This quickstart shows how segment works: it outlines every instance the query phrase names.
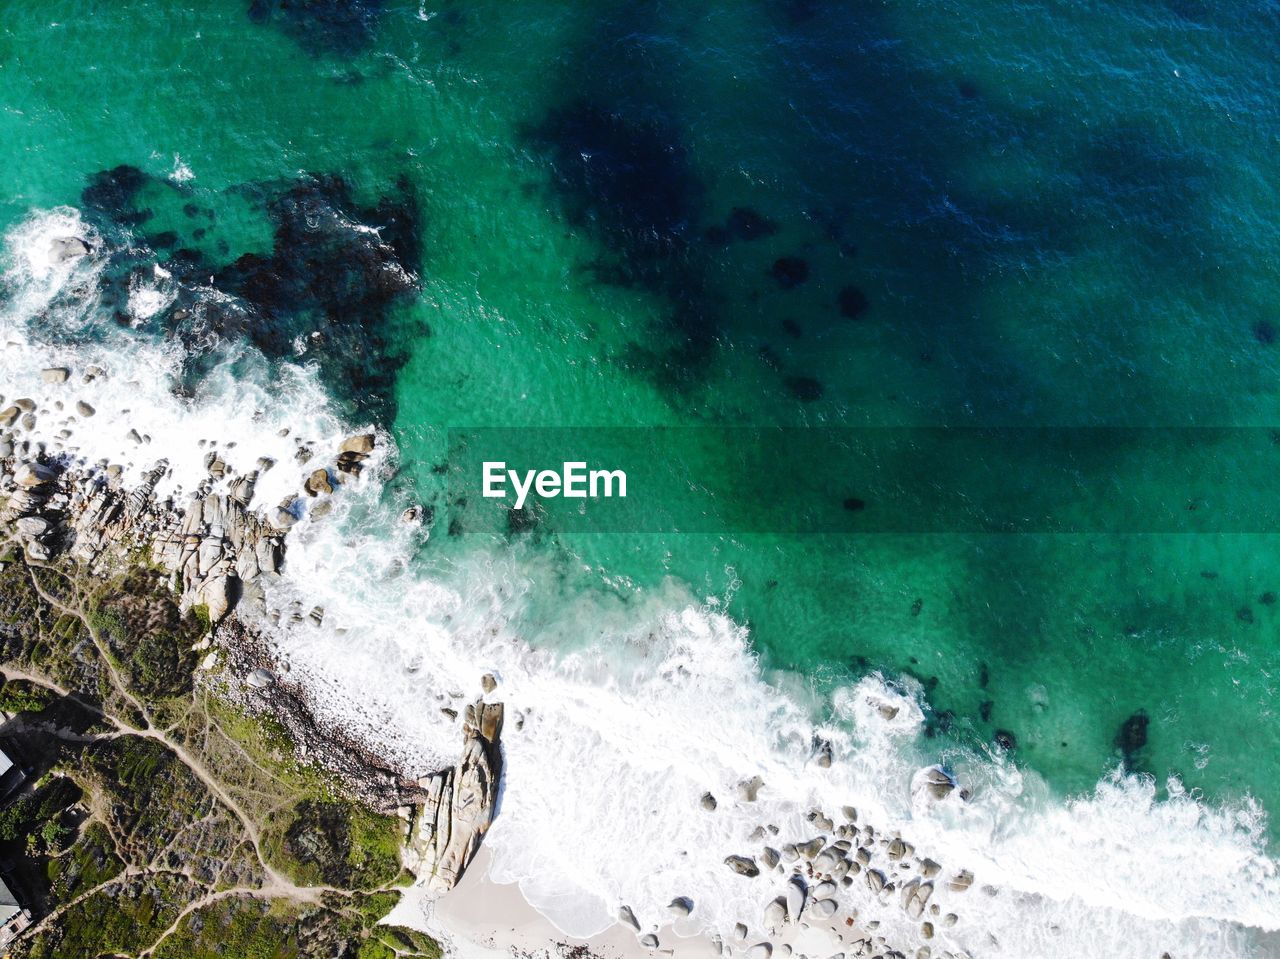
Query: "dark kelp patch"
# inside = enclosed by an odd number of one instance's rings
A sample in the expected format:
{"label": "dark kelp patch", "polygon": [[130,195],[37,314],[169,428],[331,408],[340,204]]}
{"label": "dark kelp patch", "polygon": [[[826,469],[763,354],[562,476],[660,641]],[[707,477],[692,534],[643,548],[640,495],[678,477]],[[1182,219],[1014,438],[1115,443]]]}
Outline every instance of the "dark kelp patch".
{"label": "dark kelp patch", "polygon": [[809,279],[810,269],[808,262],[801,257],[788,255],[778,258],[773,264],[770,270],[770,275],[782,290],[794,289]]}
{"label": "dark kelp patch", "polygon": [[405,348],[393,349],[388,330],[394,306],[417,290],[416,272],[422,254],[417,203],[406,181],[371,208],[356,203],[345,180],[336,176],[307,176],[275,194],[268,193],[261,199],[275,229],[270,254],[245,254],[215,274],[215,286],[240,298],[251,310],[223,312],[216,320],[227,334],[244,333],[269,359],[292,357],[298,337],[304,337],[306,355],[317,359],[329,382],[345,391],[352,402],[387,417],[395,373],[408,358]]}
{"label": "dark kelp patch", "polygon": [[88,184],[81,194],[82,204],[91,215],[97,214],[123,226],[142,225],[154,215],[149,209],[137,209],[136,204],[139,195],[150,179],[146,173],[137,167],[124,164],[90,175]]}
{"label": "dark kelp patch", "polygon": [[[402,178],[372,206],[359,204],[343,177],[329,175],[234,187],[224,197],[257,209],[270,226],[270,251],[245,254],[227,264],[230,248],[220,237],[215,245],[200,241],[218,220],[213,210],[191,203],[189,189],[125,165],[91,176],[82,197],[85,215],[108,239],[109,258],[101,280],[100,301],[123,324],[139,332],[175,338],[186,348],[181,390],[191,390],[213,362],[222,343],[247,338],[271,361],[303,359],[317,362],[339,398],[388,422],[395,373],[407,358],[406,350],[394,348],[390,325],[400,321],[394,308],[415,293],[422,254],[419,207],[407,178]],[[143,317],[132,314],[130,297],[139,284],[155,284],[155,265],[163,265],[172,302],[162,311]],[[150,207],[159,211],[154,220],[176,228],[146,232],[143,225],[153,220]],[[221,295],[209,296],[209,278]]]}
{"label": "dark kelp patch", "polygon": [[541,123],[524,131],[525,138],[546,160],[556,198],[568,222],[591,231],[608,253],[590,265],[593,276],[600,282],[645,289],[667,300],[666,332],[676,336],[673,345],[655,349],[636,345],[623,360],[625,366],[646,374],[673,390],[683,389],[707,359],[718,335],[713,308],[705,289],[703,239],[693,229],[700,219],[705,190],[692,168],[682,134],[666,113],[657,108],[616,108],[581,98],[551,110]]}
{"label": "dark kelp patch", "polygon": [[813,402],[821,399],[825,391],[822,383],[814,377],[808,376],[790,376],[785,379],[785,385],[793,397],[802,402]]}
{"label": "dark kelp patch", "polygon": [[844,318],[855,319],[860,317],[869,309],[870,303],[868,297],[859,287],[849,285],[841,289],[837,300],[840,313]]}
{"label": "dark kelp patch", "polygon": [[349,58],[372,46],[383,7],[383,0],[252,0],[246,13],[254,24],[275,24],[312,56],[328,54]]}

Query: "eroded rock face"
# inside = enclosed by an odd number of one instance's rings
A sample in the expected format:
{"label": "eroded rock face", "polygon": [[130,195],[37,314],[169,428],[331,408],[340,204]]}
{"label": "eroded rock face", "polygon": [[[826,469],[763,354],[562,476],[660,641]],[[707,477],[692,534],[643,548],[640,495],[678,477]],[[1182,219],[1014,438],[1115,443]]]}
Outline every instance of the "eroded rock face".
{"label": "eroded rock face", "polygon": [[421,783],[428,793],[410,851],[416,857],[419,876],[433,892],[442,893],[453,888],[476,853],[493,818],[502,768],[500,738],[503,721],[503,705],[480,703],[468,706],[464,717],[464,747],[462,756],[456,766],[436,774]]}

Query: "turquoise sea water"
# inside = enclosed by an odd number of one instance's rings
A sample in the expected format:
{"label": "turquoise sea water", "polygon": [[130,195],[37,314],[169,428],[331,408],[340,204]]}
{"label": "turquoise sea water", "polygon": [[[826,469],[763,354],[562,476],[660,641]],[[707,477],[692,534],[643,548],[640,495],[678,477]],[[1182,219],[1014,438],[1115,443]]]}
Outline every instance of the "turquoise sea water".
{"label": "turquoise sea water", "polygon": [[[1273,4],[980,2],[477,3],[221,3],[5,4],[0,31],[0,227],[38,208],[75,205],[150,246],[143,260],[258,292],[270,322],[192,330],[170,315],[155,318],[147,334],[179,338],[196,355],[216,337],[248,336],[279,357],[315,358],[351,413],[386,424],[400,445],[400,472],[386,495],[431,506],[435,532],[417,555],[424,568],[446,567],[480,547],[558,557],[525,625],[530,642],[567,648],[586,641],[557,617],[565,591],[654,589],[669,576],[721,601],[749,630],[763,666],[827,690],[873,671],[920,680],[940,742],[992,744],[998,730],[1013,734],[1014,756],[1064,794],[1087,790],[1113,767],[1178,778],[1213,801],[1252,797],[1280,809],[1280,720],[1275,716],[1280,537],[1265,516],[1193,533],[1110,529],[1105,500],[1089,505],[1102,532],[791,534],[734,531],[577,533],[554,501],[536,531],[510,533],[503,517],[447,483],[450,429],[478,427],[1221,427],[1280,428],[1280,282],[1274,245],[1280,221],[1280,13]],[[1174,453],[1105,447],[1092,465],[1129,485],[1204,509],[1278,485],[1263,453],[1188,479]],[[371,296],[351,292],[373,267],[350,250],[292,241],[333,213],[394,230],[398,258],[420,281]],[[1036,489],[1046,460],[1039,433],[956,453],[956,472],[977,455]],[[661,450],[676,471],[710,482],[726,466],[703,432]],[[739,490],[786,508],[788,462]],[[913,473],[899,480],[923,498],[937,478]],[[333,278],[331,287],[297,292],[313,272]],[[830,489],[832,509],[862,489]],[[126,164],[142,175],[90,178]],[[546,433],[549,464],[566,455]]]}

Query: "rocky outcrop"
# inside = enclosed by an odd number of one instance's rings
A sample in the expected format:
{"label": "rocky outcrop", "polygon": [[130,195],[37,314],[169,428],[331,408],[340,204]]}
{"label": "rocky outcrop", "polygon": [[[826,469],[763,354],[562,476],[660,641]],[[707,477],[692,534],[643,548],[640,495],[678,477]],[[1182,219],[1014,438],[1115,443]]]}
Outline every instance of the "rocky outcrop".
{"label": "rocky outcrop", "polygon": [[[205,606],[211,623],[220,622],[241,600],[262,597],[262,578],[277,576],[283,564],[285,531],[297,522],[296,497],[264,516],[250,507],[259,471],[235,475],[220,453],[211,450],[205,462],[209,477],[191,497],[180,503],[157,498],[156,487],[169,468],[162,459],[135,486],[124,490],[119,466],[64,468],[65,460],[45,458],[36,444],[8,432],[0,433],[0,522],[8,523],[30,560],[46,563],[63,551],[93,569],[136,551],[142,551],[174,577],[183,607]],[[334,452],[337,474],[357,475],[376,446],[375,434],[365,433],[348,438]],[[299,483],[311,496],[326,496],[336,491],[326,469],[317,469]],[[35,409],[36,403],[24,398],[0,413],[0,429],[8,429],[20,415]],[[70,372],[66,367],[52,367],[45,371],[47,383],[65,382]],[[93,416],[94,409],[81,401],[76,407],[81,416]],[[313,518],[321,517],[327,504],[318,504],[310,510]]]}
{"label": "rocky outcrop", "polygon": [[442,894],[455,886],[477,851],[494,815],[502,769],[500,742],[503,720],[503,705],[479,702],[467,707],[464,723],[464,751],[457,765],[420,781],[427,794],[410,851],[419,875],[431,890]]}
{"label": "rocky outcrop", "polygon": [[50,251],[54,260],[59,263],[65,263],[92,254],[92,248],[88,242],[79,237],[72,236],[68,237],[55,238],[50,245]]}

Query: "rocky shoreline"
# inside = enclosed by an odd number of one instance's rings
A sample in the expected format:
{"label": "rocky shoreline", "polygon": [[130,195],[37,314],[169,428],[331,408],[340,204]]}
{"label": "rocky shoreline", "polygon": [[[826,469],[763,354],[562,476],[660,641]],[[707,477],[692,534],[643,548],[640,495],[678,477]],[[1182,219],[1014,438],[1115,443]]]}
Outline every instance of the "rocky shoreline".
{"label": "rocky shoreline", "polygon": [[[253,620],[283,618],[323,622],[323,608],[267,610],[267,591],[286,563],[289,530],[303,519],[322,521],[342,487],[371,466],[381,444],[375,432],[356,433],[326,449],[299,437],[292,463],[258,459],[251,470],[237,472],[234,444],[205,441],[205,475],[197,488],[185,494],[160,494],[169,466],[161,456],[130,486],[119,464],[82,462],[74,447],[75,429],[91,429],[96,411],[75,388],[111,374],[98,367],[44,369],[41,396],[0,399],[0,522],[32,564],[71,563],[91,572],[141,563],[164,572],[183,610],[194,609],[210,629],[197,648],[204,656],[199,681],[283,727],[303,759],[339,777],[353,794],[376,810],[397,813],[405,823],[402,859],[433,894],[443,894],[460,882],[495,814],[502,777],[502,704],[479,700],[464,709],[461,756],[453,766],[413,779],[380,756],[375,746],[318,720],[307,690],[279,669]],[[833,814],[813,808],[804,835],[785,835],[777,825],[764,823],[723,867],[760,888],[761,913],[757,924],[737,926],[729,936],[709,940],[721,955],[760,959],[791,956],[795,932],[817,926],[828,930],[838,946],[829,959],[967,956],[944,945],[963,915],[955,904],[975,882],[972,872],[939,864],[896,833],[881,833],[846,806]],[[669,951],[668,930],[698,927],[696,895],[676,897],[660,916],[621,903],[617,918],[644,951]],[[270,508],[253,506],[259,479],[269,470],[292,470],[297,491]],[[917,775],[917,787],[934,800],[945,800],[957,787],[945,770],[933,766]],[[764,784],[757,779],[741,782],[734,801],[751,804]],[[715,816],[718,799],[707,793],[701,808]],[[819,765],[830,765],[830,748],[818,756]],[[495,684],[487,677],[480,682],[487,696]]]}
{"label": "rocky shoreline", "polygon": [[[218,693],[278,722],[287,732],[302,757],[339,778],[354,795],[379,812],[396,812],[406,821],[404,861],[438,893],[453,887],[474,855],[493,815],[501,772],[502,705],[478,702],[468,707],[458,764],[412,780],[391,768],[370,744],[318,723],[304,688],[280,678],[263,636],[235,611],[249,606],[265,612],[265,586],[279,575],[284,560],[287,530],[300,520],[302,498],[311,499],[310,518],[321,519],[340,484],[359,475],[378,441],[372,432],[349,436],[320,466],[309,444],[299,444],[299,494],[287,498],[265,516],[250,507],[259,473],[278,465],[261,459],[254,470],[237,475],[217,448],[206,454],[207,480],[183,500],[156,494],[168,464],[160,459],[136,486],[125,487],[119,465],[77,463],[70,448],[52,449],[34,431],[47,418],[87,421],[96,411],[81,401],[54,400],[49,406],[21,396],[0,411],[0,524],[33,565],[72,563],[92,573],[119,570],[138,562],[160,569],[169,578],[183,610],[194,609],[210,629],[197,648],[205,653],[203,682],[216,685]],[[44,370],[42,381],[50,387],[72,389],[72,370],[61,367]],[[109,374],[97,367],[80,372],[85,381]],[[319,622],[324,611],[317,607],[304,614]]]}

